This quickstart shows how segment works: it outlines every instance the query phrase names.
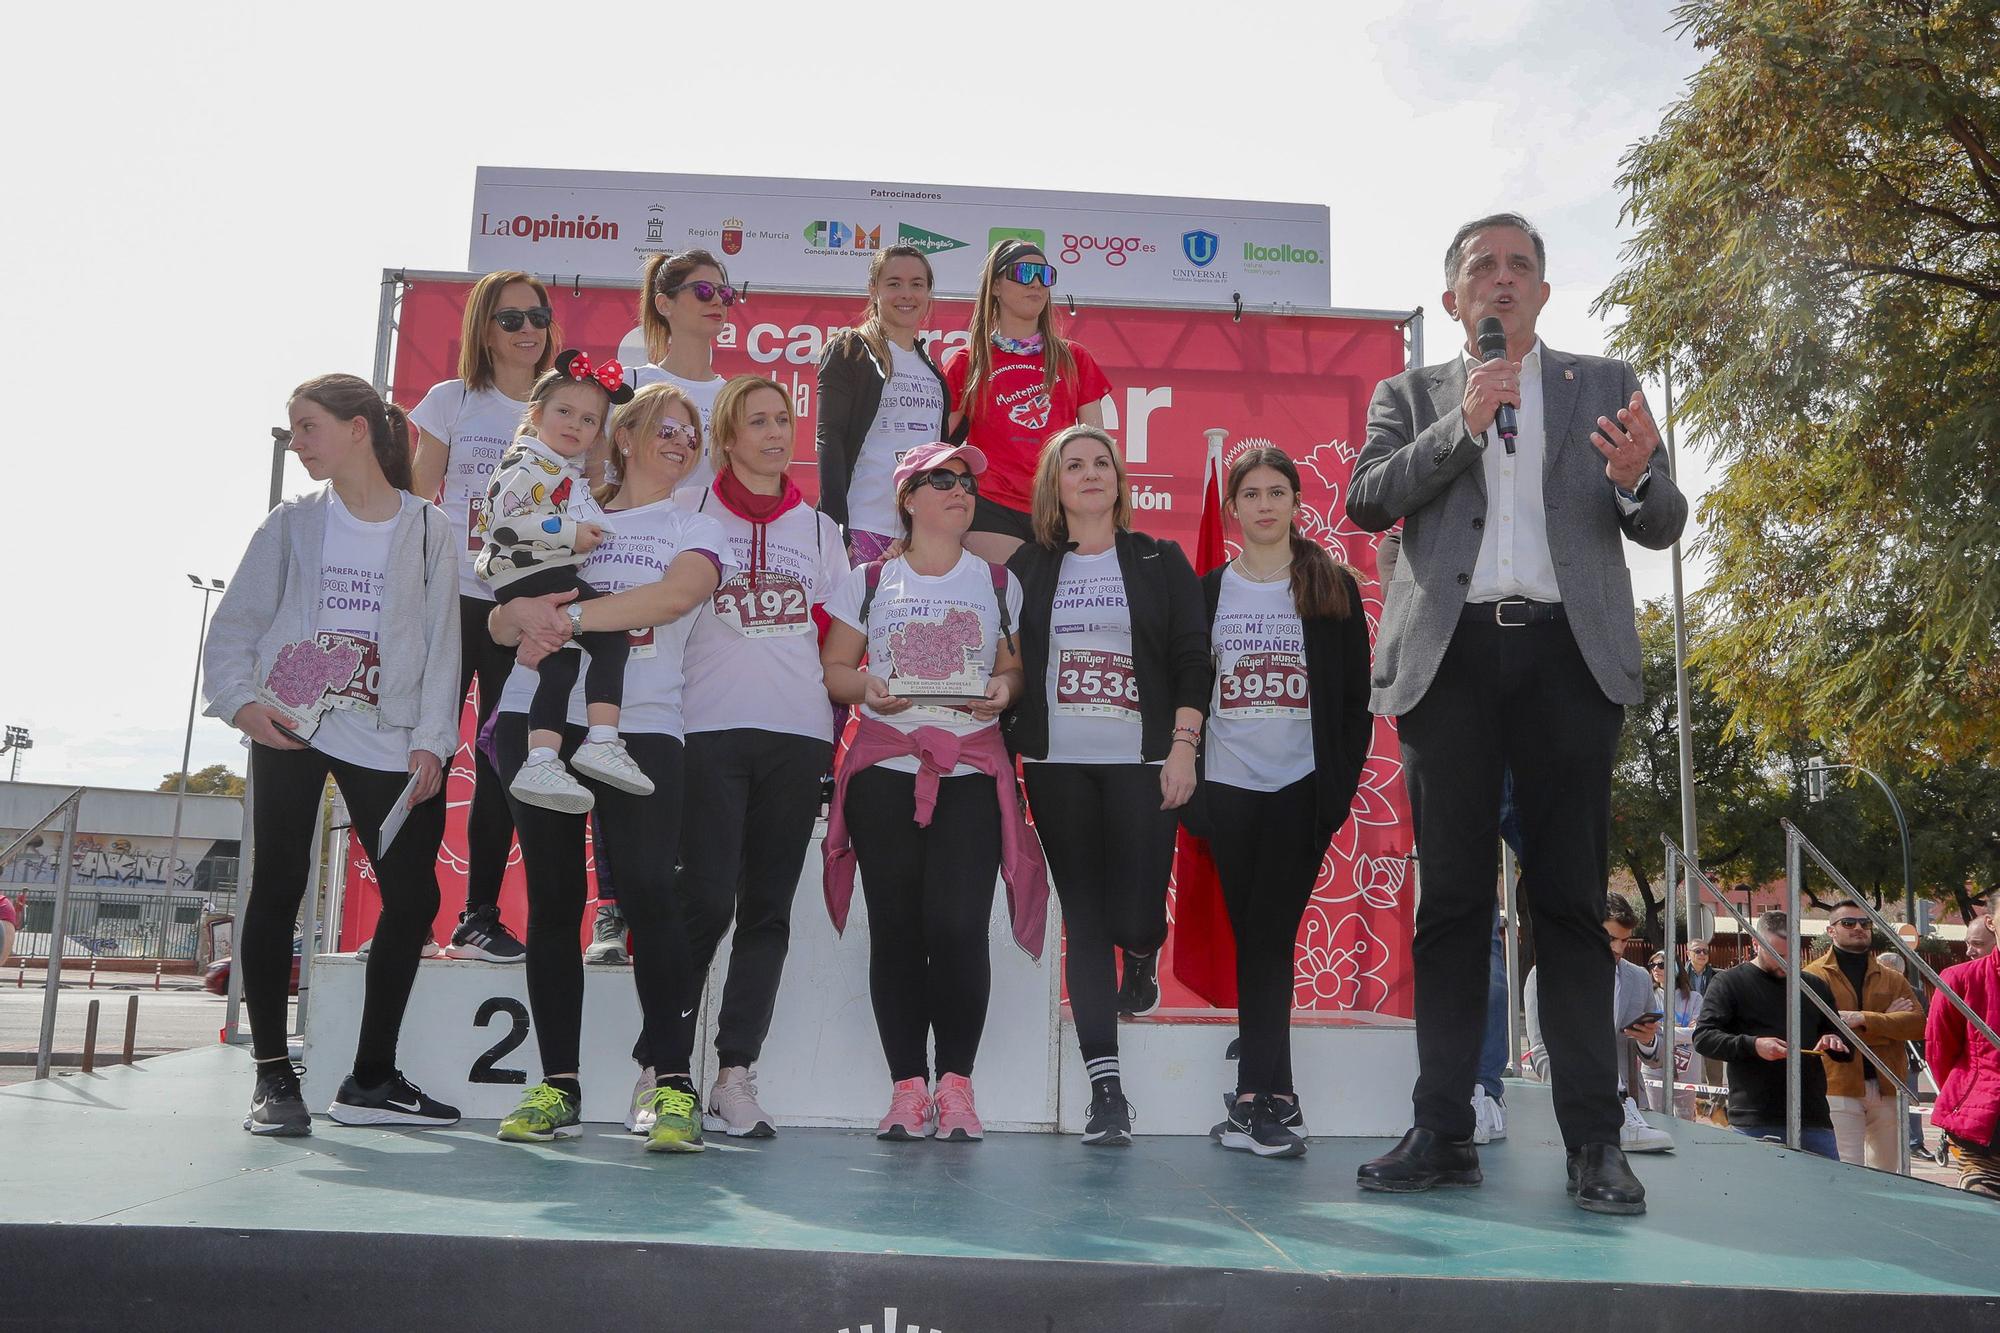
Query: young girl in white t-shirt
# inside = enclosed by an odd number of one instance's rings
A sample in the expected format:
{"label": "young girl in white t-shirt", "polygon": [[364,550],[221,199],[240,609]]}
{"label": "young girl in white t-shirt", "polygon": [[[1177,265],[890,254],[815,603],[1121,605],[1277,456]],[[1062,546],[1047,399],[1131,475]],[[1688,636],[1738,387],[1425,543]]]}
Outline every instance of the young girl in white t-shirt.
{"label": "young girl in white t-shirt", "polygon": [[[572,505],[584,499],[583,461],[605,437],[610,407],[630,401],[634,393],[615,359],[594,368],[586,354],[571,348],[559,354],[554,367],[537,381],[515,439],[495,473],[488,492],[488,540],[475,566],[502,604],[523,597],[571,594],[572,614],[580,614],[580,602],[599,595],[579,574],[579,565],[607,536],[604,525],[572,518]],[[530,713],[529,755],[508,788],[522,802],[568,813],[588,812],[595,801],[558,757],[569,697],[580,670],[579,654],[564,651],[542,660]],[[570,760],[577,770],[619,789],[640,795],[651,794],[654,785],[630,757],[617,732],[628,648],[623,633],[605,632],[578,636],[590,658],[584,683],[589,735]]]}

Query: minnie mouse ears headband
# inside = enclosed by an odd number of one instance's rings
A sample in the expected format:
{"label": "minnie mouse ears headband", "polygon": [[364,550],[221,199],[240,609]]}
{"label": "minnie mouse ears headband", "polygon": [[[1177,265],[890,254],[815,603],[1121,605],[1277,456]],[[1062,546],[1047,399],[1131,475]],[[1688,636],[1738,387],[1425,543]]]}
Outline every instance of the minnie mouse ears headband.
{"label": "minnie mouse ears headband", "polygon": [[616,359],[608,359],[600,365],[593,365],[585,352],[575,349],[567,349],[558,354],[554,363],[556,370],[569,380],[577,383],[594,382],[607,393],[613,405],[623,405],[633,399],[634,391],[625,381],[625,370]]}

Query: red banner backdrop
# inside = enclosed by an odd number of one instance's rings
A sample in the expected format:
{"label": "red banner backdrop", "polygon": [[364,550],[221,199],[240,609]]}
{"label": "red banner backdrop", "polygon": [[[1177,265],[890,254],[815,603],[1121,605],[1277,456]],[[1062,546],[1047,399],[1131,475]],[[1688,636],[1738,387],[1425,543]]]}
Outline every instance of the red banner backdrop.
{"label": "red banner backdrop", "polygon": [[[1345,486],[1365,431],[1366,407],[1376,382],[1404,368],[1403,331],[1387,320],[1227,314],[1156,309],[1088,308],[1066,316],[1067,334],[1091,348],[1114,388],[1106,423],[1127,454],[1138,527],[1194,548],[1208,428],[1227,430],[1226,456],[1250,445],[1273,443],[1298,460],[1304,484],[1302,529],[1359,571],[1372,633],[1381,609],[1374,536],[1355,529],[1344,517]],[[1408,856],[1412,841],[1394,726],[1378,718],[1369,762],[1349,820],[1334,840],[1301,928],[1294,983],[1298,1008],[1410,1014],[1409,943],[1413,918]],[[809,496],[817,492],[813,434],[816,365],[827,335],[859,317],[859,300],[754,291],[734,308],[732,325],[716,350],[718,372],[766,374],[792,391],[799,443],[796,479]],[[467,282],[423,281],[408,285],[399,312],[391,397],[412,406],[434,383],[455,376]],[[645,361],[632,291],[560,285],[550,289],[562,343],[635,365]],[[437,937],[447,939],[465,895],[465,816],[472,789],[471,709],[447,785],[448,821],[439,863],[442,898]],[[380,906],[365,856],[351,843],[344,948],[369,937]],[[525,899],[517,847],[510,856],[501,909],[511,925],[525,926]],[[966,304],[940,301],[930,323],[949,346],[963,341]],[[1163,982],[1168,1006],[1202,1004],[1171,975],[1171,953],[1197,944],[1173,941]]]}

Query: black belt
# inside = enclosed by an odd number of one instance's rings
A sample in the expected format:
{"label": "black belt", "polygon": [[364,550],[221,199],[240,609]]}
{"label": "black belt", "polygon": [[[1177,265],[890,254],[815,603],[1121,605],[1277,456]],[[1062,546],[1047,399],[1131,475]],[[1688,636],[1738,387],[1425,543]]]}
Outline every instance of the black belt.
{"label": "black belt", "polygon": [[1459,618],[1462,624],[1496,625],[1513,628],[1566,620],[1564,605],[1559,602],[1541,602],[1520,598],[1510,598],[1495,602],[1466,603]]}

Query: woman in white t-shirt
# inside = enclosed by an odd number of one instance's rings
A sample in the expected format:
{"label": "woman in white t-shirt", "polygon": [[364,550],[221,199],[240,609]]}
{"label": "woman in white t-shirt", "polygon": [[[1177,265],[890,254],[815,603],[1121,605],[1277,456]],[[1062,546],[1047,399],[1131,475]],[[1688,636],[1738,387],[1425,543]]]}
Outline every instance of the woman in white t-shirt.
{"label": "woman in white t-shirt", "polygon": [[[1038,851],[1022,821],[1014,769],[998,732],[998,717],[1020,692],[1022,679],[1012,628],[1020,613],[1020,587],[1012,576],[963,549],[984,458],[977,449],[932,443],[907,452],[894,477],[907,554],[852,571],[827,608],[833,620],[822,653],[828,695],[837,703],[862,705],[857,729],[841,760],[825,846],[827,897],[837,927],[843,926],[857,858],[869,919],[871,998],[892,1082],[891,1105],[877,1129],[881,1139],[941,1138],[967,1142],[983,1137],[970,1081],[991,990],[987,932],[996,868],[1007,873],[1018,938],[1038,952],[1046,891]],[[937,1080],[934,1098],[929,1081],[933,1035]]]}
{"label": "woman in white t-shirt", "polygon": [[878,251],[869,268],[867,310],[862,324],[830,338],[819,366],[816,429],[821,508],[845,528],[850,554],[858,563],[876,559],[892,544],[902,525],[896,515],[892,473],[901,455],[914,446],[942,438],[951,396],[919,330],[931,311],[933,273],[927,256],[917,247],[898,244]]}
{"label": "woman in white t-shirt", "polygon": [[[605,595],[573,602],[570,594],[513,600],[494,609],[491,626],[498,642],[521,644],[519,665],[504,690],[492,738],[498,769],[509,781],[528,758],[529,708],[538,678],[532,666],[573,637],[624,629],[628,640],[620,731],[630,756],[654,785],[650,794],[636,794],[579,773],[594,799],[595,827],[616,852],[620,906],[633,940],[634,982],[643,1016],[644,1107],[653,1119],[647,1147],[656,1151],[700,1151],[702,1143],[688,1056],[703,977],[690,956],[687,921],[672,892],[683,808],[683,654],[694,611],[707,604],[727,566],[726,544],[714,519],[684,510],[671,499],[697,454],[697,411],[678,388],[654,383],[617,411],[610,430],[619,481],[607,483],[574,517],[599,523],[608,534],[581,566],[582,577]],[[578,1079],[584,976],[578,941],[587,896],[583,817],[516,801],[513,810],[526,873],[529,904],[527,987],[544,1075],[498,1128],[503,1141],[544,1142],[577,1134],[583,1093]],[[581,685],[571,695],[562,752],[571,754],[588,736]]]}
{"label": "woman in white t-shirt", "polygon": [[[713,347],[727,325],[737,295],[720,260],[706,250],[695,248],[673,254],[655,253],[644,264],[639,309],[640,325],[650,363],[635,367],[629,379],[636,388],[663,381],[682,390],[699,410],[703,440],[712,439],[713,406],[727,380],[713,369]],[[691,487],[706,486],[713,478],[712,463],[706,457],[698,458],[685,484]]]}
{"label": "woman in white t-shirt", "polygon": [[322,489],[279,505],[255,533],[210,625],[204,652],[206,711],[244,732],[256,794],[254,864],[235,951],[250,1019],[257,1078],[246,1129],[258,1135],[297,1136],[310,1133],[310,1120],[287,1049],[287,1005],[295,929],[326,779],[332,775],[351,812],[355,832],[370,854],[383,905],[367,970],[355,1063],[329,1111],[344,1124],[438,1126],[455,1123],[459,1112],[422,1094],[396,1068],[397,1037],[420,955],[440,903],[435,864],[444,825],[443,773],[457,746],[459,609],[454,546],[446,516],[410,492],[408,420],[357,376],[328,374],[299,386],[290,399],[291,448]]}
{"label": "woman in white t-shirt", "polygon": [[1077,424],[1055,435],[1044,448],[1032,481],[1034,540],[1019,547],[1008,564],[1023,585],[1022,656],[1029,687],[1007,721],[1010,748],[1024,759],[1027,792],[1064,914],[1066,978],[1081,1054],[1092,1089],[1082,1141],[1093,1146],[1129,1146],[1132,1120],[1120,1073],[1117,1015],[1150,1013],[1160,1003],[1156,961],[1168,931],[1166,903],[1179,809],[1193,792],[1204,711],[1212,680],[1199,583],[1178,544],[1132,530],[1129,485],[1115,443],[1097,427]]}
{"label": "woman in white t-shirt", "polygon": [[[494,470],[519,429],[535,380],[552,367],[556,353],[549,296],[543,282],[524,272],[503,269],[481,277],[468,296],[462,326],[458,377],[435,384],[409,416],[418,433],[412,483],[418,495],[435,498],[452,525],[461,599],[461,700],[475,675],[479,681],[477,726],[482,728],[492,714],[514,662],[512,653],[493,643],[486,624],[495,593],[472,568],[487,539],[487,492]],[[499,897],[514,832],[507,802],[489,761],[475,750],[473,796],[466,822],[468,871],[465,907],[446,953],[451,957],[518,964],[524,958],[524,947],[499,917]]]}
{"label": "woman in white t-shirt", "polygon": [[695,968],[704,975],[723,935],[734,924],[728,974],[716,1023],[717,1076],[705,1107],[704,1128],[738,1137],[768,1137],[775,1125],[757,1102],[753,1067],[769,1028],[788,947],[792,904],[819,810],[822,779],[831,766],[835,719],[828,708],[818,646],[825,605],[850,568],[839,529],[831,518],[808,505],[788,474],[795,450],[790,397],[775,381],[755,375],[731,378],[715,404],[711,486],[681,490],[678,503],[719,523],[733,571],[694,620],[685,655],[688,768],[704,777],[688,794],[675,898],[690,915]]}
{"label": "woman in white t-shirt", "polygon": [[1226,484],[1227,510],[1242,527],[1242,553],[1203,579],[1216,673],[1204,746],[1204,777],[1185,818],[1190,830],[1208,839],[1235,939],[1240,1041],[1237,1090],[1226,1119],[1211,1131],[1220,1145],[1266,1157],[1295,1156],[1305,1152],[1305,1125],[1292,1080],[1289,1029],[1297,932],[1333,835],[1346,820],[1371,741],[1368,622],[1353,573],[1296,530],[1300,480],[1295,464],[1279,449],[1247,450],[1231,467]]}

